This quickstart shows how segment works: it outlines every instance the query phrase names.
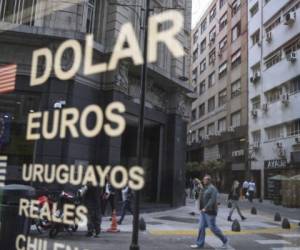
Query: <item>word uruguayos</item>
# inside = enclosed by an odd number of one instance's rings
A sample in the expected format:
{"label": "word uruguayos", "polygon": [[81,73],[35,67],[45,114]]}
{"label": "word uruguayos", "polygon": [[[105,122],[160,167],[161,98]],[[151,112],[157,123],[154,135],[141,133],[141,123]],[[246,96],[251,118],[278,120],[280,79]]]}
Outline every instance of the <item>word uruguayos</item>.
{"label": "word uruguayos", "polygon": [[[44,239],[39,238],[30,236],[26,236],[22,234],[20,234],[16,237],[16,241],[15,246],[16,250],[34,250],[32,249],[39,250],[50,250],[50,242],[48,245],[48,241]],[[53,250],[89,250],[85,248],[83,249],[82,249],[76,246],[76,247],[71,246],[60,242],[53,242]]]}
{"label": "word uruguayos", "polygon": [[128,185],[131,190],[141,190],[144,186],[145,182],[144,177],[144,168],[137,166],[131,166],[128,170],[123,166],[107,166],[103,167],[99,165],[91,165],[85,166],[81,165],[51,164],[23,164],[22,171],[22,179],[27,182],[31,181],[49,184],[56,182],[63,185],[66,184],[70,184],[75,186],[80,185],[84,186],[89,183],[94,186],[103,187],[105,186],[105,180],[107,176],[112,186],[117,189],[121,189]]}
{"label": "word uruguayos", "polygon": [[88,211],[86,207],[82,205],[77,206],[73,204],[64,204],[62,210],[62,216],[57,216],[55,211],[58,211],[58,203],[53,203],[50,208],[49,203],[45,203],[41,209],[39,209],[40,202],[37,200],[32,199],[32,200],[21,198],[19,205],[19,216],[24,216],[28,218],[35,219],[46,219],[51,222],[64,224],[69,225],[84,225],[87,221],[87,215]]}
{"label": "word uruguayos", "polygon": [[[31,73],[30,86],[42,85],[47,81],[51,74],[52,68],[54,69],[54,73],[58,79],[63,80],[72,79],[79,70],[83,62],[83,74],[87,76],[89,75],[111,71],[116,69],[120,60],[127,58],[131,58],[135,65],[140,65],[144,63],[143,53],[139,46],[139,42],[136,35],[133,25],[130,23],[124,23],[121,27],[110,58],[107,62],[102,62],[97,64],[93,64],[93,56],[94,40],[92,34],[87,35],[85,44],[84,53],[81,45],[79,41],[72,39],[64,41],[58,48],[54,56],[49,48],[44,48],[38,49],[33,52]],[[184,56],[184,49],[182,45],[176,38],[181,31],[184,25],[184,18],[180,12],[174,10],[171,10],[149,17],[148,38],[148,47],[147,51],[148,55],[147,62],[154,63],[158,57],[158,45],[161,43],[167,47],[172,55],[176,58]],[[72,50],[73,54],[73,63],[67,71],[62,68],[62,59],[66,50]],[[44,67],[44,71],[38,75],[38,64],[43,58]],[[162,23],[169,23],[168,28],[163,30],[160,28]]]}

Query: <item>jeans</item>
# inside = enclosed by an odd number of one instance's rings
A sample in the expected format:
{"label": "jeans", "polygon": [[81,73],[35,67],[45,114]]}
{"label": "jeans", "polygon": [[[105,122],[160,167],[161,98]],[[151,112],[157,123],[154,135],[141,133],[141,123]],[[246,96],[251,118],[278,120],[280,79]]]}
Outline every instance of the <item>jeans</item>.
{"label": "jeans", "polygon": [[251,202],[253,202],[254,195],[254,191],[248,191],[249,195],[248,200]]}
{"label": "jeans", "polygon": [[121,224],[125,216],[126,212],[127,211],[128,211],[132,214],[133,214],[131,206],[131,202],[128,200],[126,200],[123,202],[121,214],[121,217],[119,221]]}
{"label": "jeans", "polygon": [[88,221],[87,225],[88,231],[89,232],[93,233],[94,231],[96,234],[100,233],[101,221],[101,212],[99,208],[95,207],[93,207],[89,206],[88,208],[87,206],[88,212],[87,217]]}
{"label": "jeans", "polygon": [[205,243],[205,232],[207,227],[211,228],[210,229],[214,234],[216,236],[225,244],[228,240],[223,234],[221,230],[217,227],[216,222],[216,216],[214,215],[209,215],[203,212],[201,212],[200,221],[200,225],[199,230],[198,237],[196,242],[199,247],[203,247]]}
{"label": "jeans", "polygon": [[233,200],[231,201],[232,203],[232,207],[229,214],[230,219],[235,209],[237,209],[237,211],[240,217],[243,218],[243,216],[241,212],[239,207],[238,202],[237,200]]}

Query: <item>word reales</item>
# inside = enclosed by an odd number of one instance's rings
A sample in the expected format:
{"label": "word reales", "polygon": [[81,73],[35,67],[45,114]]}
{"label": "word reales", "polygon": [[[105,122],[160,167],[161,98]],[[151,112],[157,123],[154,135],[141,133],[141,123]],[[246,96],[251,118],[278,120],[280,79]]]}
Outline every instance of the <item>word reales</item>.
{"label": "word reales", "polygon": [[[90,105],[83,109],[80,115],[78,108],[65,108],[61,110],[57,110],[53,111],[53,118],[50,125],[49,119],[50,115],[49,111],[28,113],[26,140],[38,140],[42,138],[49,140],[53,139],[57,137],[62,138],[66,138],[68,131],[73,138],[78,138],[80,134],[88,138],[97,136],[103,128],[105,133],[109,136],[114,137],[121,135],[125,131],[126,122],[122,115],[125,111],[125,106],[120,102],[112,102],[107,107],[104,113],[99,105]],[[92,124],[88,124],[89,119],[91,116],[95,116],[95,122]],[[104,116],[109,123],[104,124]],[[114,123],[113,127],[110,123]]]}
{"label": "word reales", "polygon": [[58,165],[52,164],[23,164],[22,173],[22,179],[27,182],[31,181],[50,184],[56,182],[63,185],[68,183],[74,185],[86,185],[90,183],[94,186],[104,187],[106,177],[109,177],[110,182],[113,187],[117,189],[122,189],[127,185],[133,190],[141,190],[144,186],[144,172],[143,168],[136,166],[130,167],[129,171],[124,166],[116,166],[112,167],[110,166],[102,167],[98,165],[88,165],[87,167],[80,165],[79,166],[62,164]]}
{"label": "word reales", "polygon": [[[57,50],[53,61],[53,56],[50,49],[46,48],[39,49],[34,51],[32,59],[32,65],[30,85],[33,86],[40,85],[46,82],[50,75],[54,63],[54,72],[58,79],[63,80],[67,80],[73,78],[80,68],[83,60],[83,75],[90,75],[115,70],[120,60],[130,57],[135,65],[140,65],[144,63],[142,52],[132,24],[130,23],[125,23],[121,28],[114,47],[112,54],[108,63],[104,62],[97,64],[93,64],[93,40],[94,42],[93,35],[86,35],[85,54],[84,60],[82,57],[83,53],[80,43],[76,40],[68,40],[62,43]],[[170,10],[150,17],[149,19],[148,62],[152,63],[156,61],[158,57],[158,47],[159,43],[164,43],[174,57],[179,57],[184,56],[184,51],[183,47],[176,37],[182,29],[184,24],[184,19],[181,13],[174,10]],[[67,70],[62,70],[62,59],[66,50],[72,50],[74,59],[71,67]],[[44,71],[41,75],[38,75],[38,65],[39,59],[44,59],[45,64]],[[166,22],[170,23],[169,28],[165,30],[160,29],[161,24]]]}
{"label": "word reales", "polygon": [[51,209],[49,203],[45,203],[41,209],[39,209],[39,204],[40,204],[38,200],[30,200],[22,198],[21,197],[19,207],[19,215],[22,216],[33,219],[46,219],[51,222],[72,225],[77,224],[75,225],[84,224],[88,221],[86,216],[88,212],[86,207],[82,205],[76,206],[73,204],[64,204],[62,210],[62,216],[57,216],[55,211],[59,211],[57,203],[53,203]]}

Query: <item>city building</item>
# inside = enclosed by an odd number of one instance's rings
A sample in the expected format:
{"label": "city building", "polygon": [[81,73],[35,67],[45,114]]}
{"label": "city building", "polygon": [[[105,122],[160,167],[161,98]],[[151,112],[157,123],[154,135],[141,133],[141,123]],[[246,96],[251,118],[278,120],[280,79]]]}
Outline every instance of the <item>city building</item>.
{"label": "city building", "polygon": [[192,105],[192,111],[188,131],[188,161],[195,162],[223,161],[225,165],[224,169],[218,178],[222,188],[228,189],[231,185],[233,179],[237,179],[241,181],[245,178],[245,171],[247,167],[247,154],[248,108],[247,98],[248,91],[247,76],[248,48],[247,41],[248,37],[247,30],[247,1],[235,0],[213,0],[192,32],[191,67],[190,75],[193,87],[198,96]]}
{"label": "city building", "polygon": [[248,4],[248,8],[249,22],[248,26],[249,56],[248,70],[249,74],[249,152],[252,172],[257,182],[261,187],[261,197],[269,198],[274,187],[269,178],[279,174],[287,176],[295,175],[300,173],[300,111],[299,107],[300,103],[300,11],[300,1],[296,0],[289,1],[261,0],[250,0]]}
{"label": "city building", "polygon": [[[61,43],[68,39],[77,39],[84,47],[86,34],[94,34],[94,62],[104,62],[110,55],[122,25],[130,21],[134,27],[140,44],[142,46],[144,17],[143,5],[146,1],[134,1],[80,0],[65,1],[49,0],[0,0],[0,66],[17,63],[16,90],[12,93],[0,95],[0,154],[8,156],[8,164],[7,183],[20,182],[22,163],[77,164],[123,165],[129,167],[136,164],[136,144],[139,110],[141,67],[134,66],[130,60],[123,60],[115,71],[85,77],[81,69],[72,80],[65,81],[59,80],[53,73],[46,84],[30,88],[31,59],[33,51],[40,48],[50,48],[54,55]],[[170,9],[176,9],[183,14],[185,21],[184,28],[178,38],[185,48],[186,56],[179,58],[173,58],[164,45],[159,45],[158,59],[156,63],[149,65],[147,86],[145,116],[145,136],[143,166],[146,173],[146,185],[141,194],[142,201],[168,203],[175,207],[185,203],[185,181],[184,170],[186,155],[186,128],[189,116],[191,100],[188,94],[193,91],[188,81],[189,69],[191,13],[191,0],[152,0],[151,5],[151,15]],[[126,110],[125,118],[127,123],[125,133],[120,137],[111,138],[102,133],[92,140],[85,137],[48,140],[33,142],[25,141],[27,114],[39,110],[48,110],[52,112],[55,108],[66,107],[75,107],[81,110],[89,104],[96,104],[104,108],[113,101],[120,101],[125,104]],[[73,61],[73,54],[66,52],[62,58],[63,69],[69,69]],[[43,62],[39,62],[39,72],[44,72]],[[160,28],[165,29],[169,24],[164,22]]]}

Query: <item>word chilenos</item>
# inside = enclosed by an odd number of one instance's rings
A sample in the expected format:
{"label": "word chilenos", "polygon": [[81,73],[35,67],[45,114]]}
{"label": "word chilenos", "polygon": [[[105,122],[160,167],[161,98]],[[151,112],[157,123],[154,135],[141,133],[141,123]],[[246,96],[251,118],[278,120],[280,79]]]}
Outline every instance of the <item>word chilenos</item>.
{"label": "word chilenos", "polygon": [[80,165],[71,165],[61,164],[57,165],[53,164],[23,164],[22,173],[22,177],[23,181],[28,182],[30,181],[44,183],[48,184],[56,182],[63,185],[66,184],[71,184],[75,186],[80,185],[84,186],[89,183],[94,186],[103,187],[105,186],[105,179],[108,177],[112,186],[117,189],[121,189],[128,185],[131,190],[139,190],[143,188],[145,183],[144,176],[144,168],[137,166],[131,166],[128,170],[123,166],[110,166],[102,167],[98,165],[90,165],[86,166]]}
{"label": "word chilenos", "polygon": [[[22,234],[21,234],[17,236],[16,240],[15,249],[18,250],[34,250],[32,249],[41,250],[49,250],[51,245],[53,250],[80,250],[82,249],[78,247],[74,247],[63,243],[55,242],[51,243],[53,244],[48,244],[48,240],[47,240],[40,238],[30,236],[26,236]],[[89,250],[85,248],[81,250],[83,250]]]}

